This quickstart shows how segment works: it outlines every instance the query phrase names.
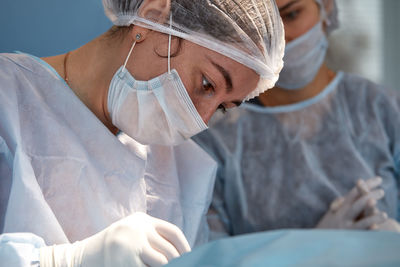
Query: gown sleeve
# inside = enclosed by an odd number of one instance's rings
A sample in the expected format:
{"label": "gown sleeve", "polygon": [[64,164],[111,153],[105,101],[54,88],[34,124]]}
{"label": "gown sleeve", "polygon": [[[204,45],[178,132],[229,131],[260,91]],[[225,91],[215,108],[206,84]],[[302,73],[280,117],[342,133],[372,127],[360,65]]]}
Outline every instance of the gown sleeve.
{"label": "gown sleeve", "polygon": [[[390,144],[393,156],[393,159],[395,175],[398,191],[400,188],[400,118],[400,90],[392,90],[387,88],[383,88],[383,92],[385,100],[380,108],[386,112],[383,112],[381,117],[387,131],[391,144]],[[398,195],[397,216],[397,221],[400,221],[400,194]]]}
{"label": "gown sleeve", "polygon": [[0,261],[2,266],[25,267],[39,267],[39,249],[45,246],[45,243],[43,239],[33,234],[29,233],[6,233],[0,235]]}
{"label": "gown sleeve", "polygon": [[[395,127],[394,148],[394,161],[396,174],[397,182],[397,187],[400,188],[400,123],[395,123]],[[398,118],[400,117],[400,91],[396,91],[394,94],[395,106],[395,112],[394,116]],[[400,195],[399,193],[398,201],[398,205],[397,210],[398,208],[397,215],[397,221],[400,221],[400,204],[399,206],[400,200]]]}
{"label": "gown sleeve", "polygon": [[226,163],[229,159],[230,154],[229,150],[222,141],[216,130],[215,133],[212,129],[201,133],[192,139],[203,148],[217,163],[218,167],[214,189],[211,205],[206,217],[210,228],[210,240],[218,239],[230,235],[230,221],[224,197],[226,176]]}
{"label": "gown sleeve", "polygon": [[5,216],[7,212],[13,174],[14,160],[15,140],[13,134],[16,130],[15,129],[17,115],[16,104],[16,90],[13,90],[14,83],[13,76],[17,71],[17,66],[4,56],[0,55],[0,122],[0,266],[26,267],[39,266],[39,248],[46,245],[43,239],[31,233],[4,233]]}
{"label": "gown sleeve", "polygon": [[[398,180],[400,177],[400,125],[397,124],[396,127],[396,133],[394,149],[394,158],[396,166],[397,176],[398,174]],[[395,107],[396,106],[395,116],[400,116],[400,92],[396,92],[395,96],[394,97],[396,103]]]}

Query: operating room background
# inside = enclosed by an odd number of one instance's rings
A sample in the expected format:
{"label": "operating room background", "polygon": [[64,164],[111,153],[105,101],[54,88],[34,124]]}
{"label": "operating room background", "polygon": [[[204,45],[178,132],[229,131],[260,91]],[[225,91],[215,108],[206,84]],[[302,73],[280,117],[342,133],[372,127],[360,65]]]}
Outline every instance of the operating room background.
{"label": "operating room background", "polygon": [[397,51],[400,46],[400,17],[397,15],[400,10],[400,0],[337,0],[339,11],[340,28],[330,36],[330,48],[328,54],[328,65],[335,69],[339,69],[350,72],[359,74],[387,87],[400,90],[400,74],[398,70],[400,61],[400,53]]}
{"label": "operating room background", "polygon": [[[59,54],[79,47],[107,30],[111,25],[104,13],[101,0],[37,0],[33,1],[21,0],[0,0],[0,52],[22,51],[41,57]],[[395,89],[400,89],[400,74],[398,70],[400,59],[400,54],[397,50],[400,46],[400,19],[397,13],[400,9],[400,0],[337,0],[339,6],[341,26],[339,30],[335,31],[330,38],[330,50],[328,54],[328,62],[330,67],[362,75],[374,81]]]}

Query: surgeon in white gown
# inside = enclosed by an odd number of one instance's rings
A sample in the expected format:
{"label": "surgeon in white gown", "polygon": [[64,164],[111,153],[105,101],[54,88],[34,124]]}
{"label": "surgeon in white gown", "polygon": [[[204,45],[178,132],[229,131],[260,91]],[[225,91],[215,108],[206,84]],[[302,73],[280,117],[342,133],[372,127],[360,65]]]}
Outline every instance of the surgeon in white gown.
{"label": "surgeon in white gown", "polygon": [[64,266],[159,266],[188,251],[194,245],[207,241],[207,229],[205,216],[211,197],[216,168],[215,162],[189,138],[207,128],[206,124],[217,108],[231,108],[275,85],[281,68],[284,48],[283,25],[274,1],[240,1],[241,8],[229,1],[195,1],[103,0],[106,13],[115,26],[108,32],[82,47],[66,54],[42,59],[22,53],[0,54],[0,231],[0,266],[39,266],[43,267]]}

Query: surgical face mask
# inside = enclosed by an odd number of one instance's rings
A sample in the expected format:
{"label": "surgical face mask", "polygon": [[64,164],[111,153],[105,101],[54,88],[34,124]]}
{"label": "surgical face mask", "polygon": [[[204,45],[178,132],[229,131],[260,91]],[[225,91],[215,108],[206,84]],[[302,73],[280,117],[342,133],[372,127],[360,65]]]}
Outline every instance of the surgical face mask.
{"label": "surgical face mask", "polygon": [[306,33],[298,38],[288,43],[285,50],[284,63],[284,67],[280,75],[277,85],[279,87],[290,90],[297,90],[303,88],[308,84],[313,81],[325,59],[328,46],[328,41],[324,32],[322,22],[320,22]]}
{"label": "surgical face mask", "polygon": [[108,95],[108,109],[112,119],[112,123],[122,131],[140,143],[147,145],[151,144],[166,145],[176,145],[204,130],[208,128],[197,111],[189,96],[185,87],[176,70],[170,70],[170,55],[171,35],[169,39],[168,62],[168,72],[149,81],[139,81],[134,78],[126,68],[126,64],[135,45],[134,43],[124,64],[116,73],[111,82]]}

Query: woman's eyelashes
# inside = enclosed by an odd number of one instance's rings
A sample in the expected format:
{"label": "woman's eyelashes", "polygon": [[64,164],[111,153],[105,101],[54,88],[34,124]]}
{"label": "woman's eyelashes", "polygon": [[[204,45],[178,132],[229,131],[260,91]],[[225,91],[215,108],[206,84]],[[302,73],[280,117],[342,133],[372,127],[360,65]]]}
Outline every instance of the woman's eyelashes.
{"label": "woman's eyelashes", "polygon": [[296,20],[298,17],[301,11],[300,9],[295,9],[284,13],[283,15],[282,13],[282,19],[287,22],[291,22]]}
{"label": "woman's eyelashes", "polygon": [[217,109],[221,111],[223,111],[221,112],[225,114],[227,111],[226,107],[224,105],[220,104]]}
{"label": "woman's eyelashes", "polygon": [[[215,92],[215,87],[203,74],[202,79],[202,89],[205,95],[206,94],[208,96],[213,96]],[[217,109],[222,111],[222,113],[226,113],[227,109],[226,108],[223,104],[220,104]]]}
{"label": "woman's eyelashes", "polygon": [[211,96],[215,93],[215,87],[203,74],[202,79],[202,90],[206,95]]}

